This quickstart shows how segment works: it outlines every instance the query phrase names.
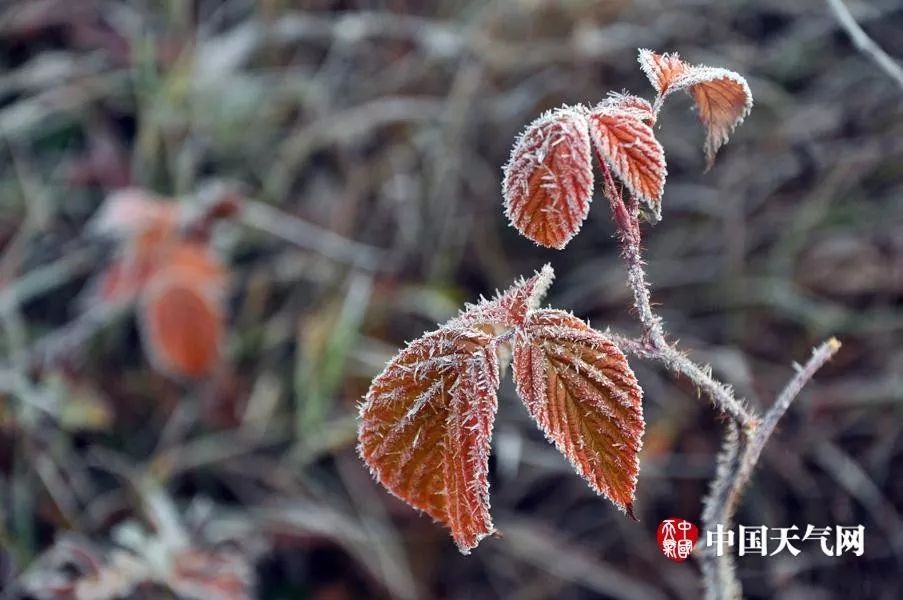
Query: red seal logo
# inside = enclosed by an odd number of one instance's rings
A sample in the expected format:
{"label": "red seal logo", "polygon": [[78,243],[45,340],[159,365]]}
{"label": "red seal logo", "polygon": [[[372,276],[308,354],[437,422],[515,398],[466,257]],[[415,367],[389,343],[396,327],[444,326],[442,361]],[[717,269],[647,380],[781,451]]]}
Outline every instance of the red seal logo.
{"label": "red seal logo", "polygon": [[665,557],[675,561],[682,562],[688,558],[698,538],[699,531],[696,525],[682,518],[672,517],[662,521],[657,530],[657,539],[658,545]]}

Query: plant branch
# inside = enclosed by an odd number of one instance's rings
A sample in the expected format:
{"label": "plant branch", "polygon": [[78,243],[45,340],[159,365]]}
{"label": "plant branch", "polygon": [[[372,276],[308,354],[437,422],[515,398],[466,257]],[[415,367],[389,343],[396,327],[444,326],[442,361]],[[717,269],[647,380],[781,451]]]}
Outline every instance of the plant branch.
{"label": "plant branch", "polygon": [[[728,426],[717,461],[716,474],[710,485],[710,491],[703,508],[702,517],[702,531],[710,531],[709,527],[720,523],[725,527],[723,509],[729,505],[729,498],[732,488],[730,484],[735,473],[741,469],[742,457],[749,440],[747,435],[740,436],[736,424],[731,422]],[[735,574],[735,564],[732,554],[718,556],[707,547],[698,553],[702,571],[704,588],[708,598],[741,598],[741,586]]]}
{"label": "plant branch", "polygon": [[[840,344],[834,337],[817,347],[808,361],[789,382],[762,420],[735,397],[730,387],[714,378],[708,368],[697,365],[666,339],[661,318],[653,311],[642,258],[638,208],[635,198],[626,206],[621,190],[616,187],[612,175],[601,159],[605,192],[609,199],[628,273],[628,282],[634,297],[634,303],[643,332],[641,339],[632,339],[616,335],[611,336],[620,347],[638,356],[659,361],[672,371],[687,377],[723,411],[731,416],[718,462],[717,471],[704,506],[702,524],[704,531],[711,531],[715,525],[730,528],[736,510],[764,447],[779,421],[804,386],[814,375],[839,349]],[[715,554],[710,548],[700,552],[706,597],[713,600],[733,600],[741,597],[741,586],[737,577],[732,556]]]}
{"label": "plant branch", "polygon": [[820,368],[838,351],[841,345],[837,338],[831,338],[814,349],[810,358],[804,366],[800,368],[783,390],[773,405],[766,413],[760,426],[755,429],[742,456],[741,464],[732,480],[725,506],[728,519],[732,516],[742,495],[743,489],[748,481],[765,445],[770,438],[778,422],[802,389]]}
{"label": "plant branch", "polygon": [[893,59],[876,43],[867,35],[852,15],[842,0],[826,0],[835,18],[846,32],[857,49],[876,64],[883,72],[894,80],[903,89],[903,68]]}
{"label": "plant branch", "polygon": [[370,271],[378,271],[386,269],[389,254],[385,250],[346,238],[334,232],[324,229],[263,202],[245,199],[241,211],[237,218],[243,224],[260,230],[302,248],[314,250],[326,257]]}
{"label": "plant branch", "polygon": [[[765,446],[780,419],[803,388],[814,375],[840,348],[840,342],[832,337],[813,350],[812,356],[783,389],[772,407],[768,410],[759,426],[749,431],[747,435],[738,437],[736,428],[733,422],[729,427],[719,460],[716,476],[712,483],[702,516],[702,527],[707,532],[720,525],[726,529],[730,528],[745,488],[749,481]],[[705,549],[700,554],[707,599],[716,600],[739,598],[741,588],[736,576],[732,557],[728,555],[718,556],[710,549]]]}
{"label": "plant branch", "polygon": [[755,429],[760,419],[754,412],[744,406],[743,402],[735,398],[731,387],[713,378],[709,367],[704,367],[697,364],[671,344],[665,343],[663,347],[657,348],[644,339],[635,339],[608,331],[607,335],[622,349],[640,358],[659,361],[670,371],[688,378],[696,387],[707,395],[717,407],[728,414],[746,431]]}
{"label": "plant branch", "polygon": [[699,366],[666,340],[661,318],[652,309],[649,287],[646,278],[641,248],[641,238],[638,215],[639,211],[635,198],[630,200],[630,206],[625,205],[623,195],[617,187],[609,170],[600,157],[604,179],[605,194],[609,198],[614,219],[617,224],[622,256],[626,263],[629,286],[633,294],[638,319],[643,329],[643,339],[638,341],[620,339],[622,346],[640,357],[661,361],[669,370],[687,377],[723,411],[730,415],[745,431],[754,429],[759,419],[740,401],[736,399],[730,387],[714,379],[709,369]]}

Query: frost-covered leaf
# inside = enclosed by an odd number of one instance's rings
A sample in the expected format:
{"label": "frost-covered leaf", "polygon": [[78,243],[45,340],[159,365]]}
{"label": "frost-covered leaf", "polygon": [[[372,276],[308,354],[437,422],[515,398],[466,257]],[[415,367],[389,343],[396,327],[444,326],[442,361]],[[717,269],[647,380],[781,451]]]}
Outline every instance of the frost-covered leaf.
{"label": "frost-covered leaf", "polygon": [[611,109],[617,109],[628,113],[649,125],[655,124],[656,116],[653,107],[648,101],[640,97],[623,93],[611,93],[597,108],[605,107]]}
{"label": "frost-covered leaf", "polygon": [[661,199],[667,174],[664,150],[656,138],[650,125],[642,120],[645,114],[641,105],[637,108],[612,106],[602,103],[589,114],[590,135],[599,155],[636,198],[646,203],[656,215],[660,214]]}
{"label": "frost-covered leaf", "polygon": [[496,328],[501,329],[513,327],[522,324],[527,316],[528,312],[536,309],[544,296],[554,277],[554,271],[550,265],[546,264],[533,276],[527,279],[522,278],[506,290],[490,300],[483,300],[476,304],[467,304],[461,314],[452,321],[455,325],[470,327],[491,325],[490,333]]}
{"label": "frost-covered leaf", "polygon": [[593,173],[587,120],[583,113],[573,108],[561,108],[544,114],[528,126],[516,141],[509,161],[504,168],[503,193],[507,215],[512,225],[525,236],[540,245],[560,249],[577,233],[588,212],[593,190]]}
{"label": "frost-covered leaf", "polygon": [[[498,293],[495,297],[489,300],[483,299],[475,304],[467,304],[462,312],[445,326],[477,328],[487,333],[502,336],[513,328],[523,324],[529,312],[537,308],[554,278],[554,270],[547,264],[533,276],[527,279],[522,278],[506,290]],[[512,345],[509,335],[506,340],[496,344],[495,349],[501,373],[504,374],[510,364],[512,356]]]}
{"label": "frost-covered leaf", "polygon": [[686,89],[694,99],[700,119],[706,130],[705,153],[707,160],[707,168],[711,167],[718,149],[727,142],[733,130],[749,113],[752,107],[752,96],[746,80],[736,72],[725,69],[684,63],[677,54],[659,54],[646,50],[640,50],[639,57],[640,65],[659,94],[656,107],[660,106],[662,100],[674,91]]}
{"label": "frost-covered leaf", "polygon": [[631,514],[639,466],[638,457],[645,425],[642,413],[642,391],[622,352],[603,334],[591,328],[581,320],[563,311],[545,309],[532,312],[515,337],[513,373],[518,392],[532,416],[550,441],[568,458],[576,470],[594,490]]}
{"label": "frost-covered leaf", "polygon": [[669,53],[659,54],[646,49],[640,49],[638,58],[641,68],[660,97],[664,97],[673,90],[673,83],[687,72],[691,67],[680,59],[678,53]]}
{"label": "frost-covered leaf", "polygon": [[377,480],[395,495],[448,527],[461,552],[466,554],[494,530],[489,512],[488,462],[492,428],[497,406],[496,391],[499,384],[499,372],[492,335],[475,328],[455,327],[451,324],[414,341],[391,360],[384,371],[374,379],[361,407],[359,437],[359,453]]}
{"label": "frost-covered leaf", "polygon": [[706,139],[704,147],[708,169],[712,166],[718,149],[728,141],[730,135],[749,113],[752,106],[752,97],[746,80],[734,72],[723,69],[705,68],[693,72],[678,82],[682,87],[686,87],[695,100],[699,116],[706,129]]}

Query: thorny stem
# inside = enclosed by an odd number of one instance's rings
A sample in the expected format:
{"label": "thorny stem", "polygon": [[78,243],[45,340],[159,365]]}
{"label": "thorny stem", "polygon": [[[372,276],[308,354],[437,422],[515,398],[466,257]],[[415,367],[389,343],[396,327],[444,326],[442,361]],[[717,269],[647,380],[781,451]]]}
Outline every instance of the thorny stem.
{"label": "thorny stem", "polygon": [[745,485],[748,481],[765,445],[772,434],[778,422],[805,385],[815,374],[839,349],[841,345],[837,339],[832,337],[813,350],[811,357],[804,366],[798,369],[794,377],[790,380],[747,441],[736,475],[731,478],[731,485],[727,492],[725,503],[725,516],[730,517],[735,512]]}
{"label": "thorny stem", "polygon": [[666,343],[660,347],[654,347],[648,344],[638,344],[634,342],[626,345],[628,350],[640,357],[660,361],[671,371],[686,377],[700,390],[706,394],[719,409],[731,416],[733,420],[746,432],[754,431],[759,423],[759,417],[734,396],[731,388],[713,377],[709,368],[700,366],[671,344]]}
{"label": "thorny stem", "polygon": [[[726,528],[730,528],[745,488],[749,481],[765,446],[780,419],[805,385],[814,375],[839,349],[841,344],[837,339],[831,338],[815,348],[807,362],[786,385],[771,408],[767,411],[760,425],[748,434],[738,439],[736,426],[731,424],[726,435],[715,478],[711,485],[702,516],[703,530],[710,530],[719,524]],[[728,554],[718,557],[711,549],[702,549],[699,554],[703,575],[705,592],[707,600],[733,600],[741,597],[741,587],[735,573],[733,558]]]}
{"label": "thorny stem", "polygon": [[735,398],[730,387],[714,379],[708,369],[699,366],[666,340],[661,318],[652,310],[649,287],[646,279],[642,254],[637,201],[631,197],[629,208],[624,202],[623,195],[616,186],[608,168],[600,159],[603,169],[605,192],[610,201],[614,219],[617,224],[622,256],[626,262],[628,283],[632,291],[638,319],[643,329],[641,344],[627,343],[628,348],[639,356],[660,361],[670,370],[687,377],[701,390],[705,392],[720,409],[728,414],[745,430],[754,429],[757,423],[757,417]]}
{"label": "thorny stem", "polygon": [[[720,524],[726,528],[730,527],[744,490],[751,477],[763,449],[780,419],[804,386],[814,375],[840,348],[840,344],[834,337],[817,347],[807,363],[800,368],[762,419],[735,397],[730,387],[714,378],[709,369],[699,366],[667,341],[661,319],[653,310],[642,258],[638,208],[636,200],[632,197],[627,206],[604,161],[600,158],[604,179],[605,194],[609,199],[628,273],[628,280],[643,333],[641,339],[631,339],[616,335],[612,336],[621,347],[638,356],[659,361],[672,371],[687,377],[724,412],[731,416],[715,476],[704,504],[702,527],[707,531]],[[706,597],[711,600],[734,600],[742,595],[731,555],[716,556],[712,551],[700,551]]]}
{"label": "thorny stem", "polygon": [[[722,448],[717,460],[716,474],[710,486],[710,492],[704,503],[702,515],[702,527],[705,532],[720,524],[724,527],[729,527],[731,519],[728,515],[728,507],[732,505],[727,499],[733,487],[731,483],[739,472],[741,463],[741,446],[745,446],[748,440],[747,436],[740,436],[735,422],[729,422],[725,433]],[[739,598],[741,594],[741,587],[735,573],[734,558],[729,554],[718,557],[713,551],[699,551],[698,555],[703,573],[703,582],[707,598]]]}

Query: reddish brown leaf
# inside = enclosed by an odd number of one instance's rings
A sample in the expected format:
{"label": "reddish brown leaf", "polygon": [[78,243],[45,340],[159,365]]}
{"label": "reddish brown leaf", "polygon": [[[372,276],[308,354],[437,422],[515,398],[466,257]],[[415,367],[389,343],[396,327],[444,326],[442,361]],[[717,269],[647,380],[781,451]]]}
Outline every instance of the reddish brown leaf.
{"label": "reddish brown leaf", "polygon": [[461,552],[467,554],[484,537],[494,531],[489,512],[488,461],[492,428],[497,406],[496,391],[499,384],[499,373],[492,336],[480,330],[448,326],[423,336],[401,351],[373,381],[361,408],[359,436],[359,453],[379,482],[395,495],[448,527]]}
{"label": "reddish brown leaf", "polygon": [[725,69],[684,63],[677,54],[657,54],[648,50],[640,50],[639,61],[648,78],[659,94],[656,104],[656,113],[666,95],[685,88],[694,99],[700,119],[706,130],[705,153],[707,160],[707,168],[711,168],[718,149],[727,142],[732,131],[750,112],[752,105],[752,96],[746,80],[735,72]]}
{"label": "reddish brown leaf", "polygon": [[88,301],[109,304],[128,304],[140,299],[139,315],[143,344],[154,365],[164,372],[183,377],[201,377],[209,374],[218,363],[225,324],[222,298],[226,282],[226,269],[209,251],[206,244],[210,225],[218,218],[233,213],[217,204],[213,206],[203,235],[188,237],[193,232],[185,228],[183,212],[179,205],[144,190],[128,188],[112,193],[100,210],[92,226],[100,233],[115,236],[120,240],[119,255],[98,278],[87,297]]}
{"label": "reddish brown leaf", "polygon": [[450,323],[459,326],[470,327],[492,325],[486,331],[502,330],[523,324],[529,311],[536,310],[555,276],[549,263],[533,276],[528,279],[520,279],[505,291],[499,293],[491,300],[483,300],[476,304],[467,304],[459,316]]}
{"label": "reddish brown leaf", "polygon": [[587,119],[582,112],[571,108],[562,108],[545,114],[529,125],[515,143],[510,159],[504,169],[503,192],[507,215],[512,225],[525,236],[540,245],[560,249],[577,233],[588,212],[593,190],[593,176]]}
{"label": "reddish brown leaf", "polygon": [[656,116],[651,104],[643,98],[633,95],[618,93],[610,93],[608,97],[599,106],[603,107],[617,109],[631,113],[635,117],[649,125],[655,124]]}
{"label": "reddish brown leaf", "polygon": [[691,67],[683,62],[677,53],[669,53],[659,54],[646,49],[640,49],[638,59],[642,69],[658,94],[662,97],[670,93],[674,81],[685,74]]}
{"label": "reddish brown leaf", "polygon": [[539,310],[532,313],[515,338],[513,373],[518,392],[531,414],[547,437],[570,461],[576,470],[594,490],[610,499],[614,504],[632,514],[632,506],[639,467],[638,454],[645,425],[642,413],[642,391],[622,352],[604,335],[572,315],[558,310]]}
{"label": "reddish brown leaf", "polygon": [[160,265],[160,270],[166,270],[165,276],[177,276],[191,281],[199,288],[211,293],[218,293],[225,285],[227,276],[225,268],[221,263],[204,244],[190,241],[181,241],[171,245],[167,250]]}
{"label": "reddish brown leaf", "polygon": [[89,305],[99,302],[109,305],[127,305],[135,301],[152,274],[152,266],[146,263],[136,264],[131,261],[120,258],[110,263],[91,285],[89,290],[85,297]]}
{"label": "reddish brown leaf", "polygon": [[612,107],[603,103],[593,110],[589,116],[590,134],[599,155],[636,198],[646,203],[658,217],[660,213],[660,207],[667,171],[664,150],[656,138],[650,125],[642,120],[645,113],[641,109]]}
{"label": "reddish brown leaf", "polygon": [[222,335],[222,315],[217,304],[186,281],[166,281],[163,285],[156,286],[147,294],[141,309],[142,336],[147,353],[160,370],[180,376],[197,378],[209,374],[218,359]]}
{"label": "reddish brown leaf", "polygon": [[554,272],[548,263],[543,268],[532,277],[526,280],[522,278],[505,291],[497,293],[496,297],[490,300],[483,299],[476,304],[466,304],[465,309],[444,327],[458,327],[475,328],[491,335],[503,336],[495,346],[496,355],[501,373],[505,373],[512,357],[511,335],[505,335],[513,328],[523,324],[529,312],[537,308],[554,278]]}
{"label": "reddish brown leaf", "polygon": [[704,149],[707,161],[707,169],[712,167],[718,149],[728,141],[730,135],[749,113],[752,106],[752,97],[747,83],[740,75],[724,69],[702,68],[694,71],[677,83],[682,87],[686,87],[694,98],[700,119],[706,129],[706,138]]}
{"label": "reddish brown leaf", "polygon": [[209,374],[218,362],[224,333],[225,321],[221,300],[225,277],[222,266],[199,245],[184,242],[175,249],[166,264],[155,272],[142,293],[142,300],[139,314],[143,341],[147,352],[156,366],[165,372],[185,377],[202,377]]}

